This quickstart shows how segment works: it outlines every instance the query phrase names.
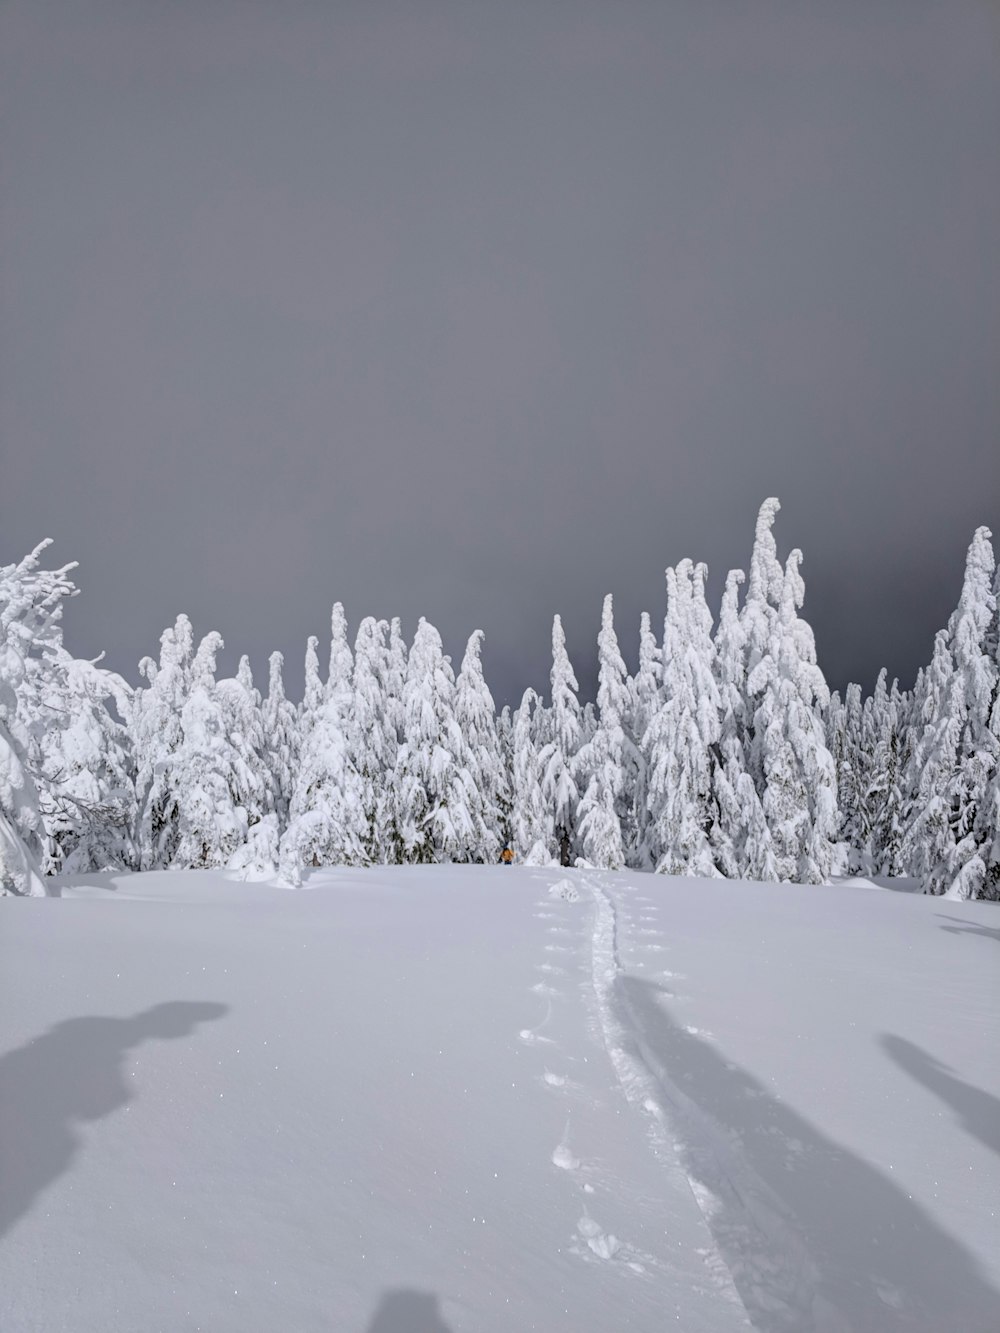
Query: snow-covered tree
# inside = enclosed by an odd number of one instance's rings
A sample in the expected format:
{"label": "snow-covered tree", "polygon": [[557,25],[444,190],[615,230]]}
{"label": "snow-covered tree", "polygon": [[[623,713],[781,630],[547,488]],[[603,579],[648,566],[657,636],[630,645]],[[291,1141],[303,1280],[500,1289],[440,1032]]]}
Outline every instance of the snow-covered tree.
{"label": "snow-covered tree", "polygon": [[586,785],[578,810],[578,832],[585,860],[592,865],[617,870],[625,864],[626,830],[634,842],[634,831],[630,825],[639,758],[633,739],[626,731],[632,710],[627,671],[620,650],[613,619],[613,600],[610,594],[604,600],[601,629],[598,640],[598,718],[595,730],[580,757],[580,770],[586,774]]}
{"label": "snow-covered tree", "polygon": [[[981,882],[968,885],[970,893],[976,891],[981,898],[1000,901],[1000,761],[986,780],[973,825],[973,835],[977,849],[977,854],[983,865],[983,874]],[[1000,566],[998,566],[993,583],[994,616],[984,638],[986,652],[997,666],[998,678],[1000,678]],[[989,733],[1000,743],[1000,681],[999,679],[989,716]],[[967,886],[959,884],[954,886],[956,894]]]}
{"label": "snow-covered tree", "polygon": [[579,794],[575,769],[582,738],[582,724],[577,682],[568,655],[560,617],[555,615],[552,634],[551,705],[546,717],[548,738],[540,755],[542,795],[553,829],[554,845],[549,851],[565,866],[571,865],[577,850],[576,816]]}
{"label": "snow-covered tree", "polygon": [[513,718],[512,741],[512,795],[511,832],[512,846],[518,861],[531,865],[546,865],[552,860],[553,826],[551,814],[543,797],[540,758],[534,736],[533,713],[539,706],[538,697],[532,689],[526,689]]}
{"label": "snow-covered tree", "polygon": [[289,809],[289,822],[280,846],[280,874],[289,884],[300,884],[304,866],[358,865],[366,863],[362,785],[354,760],[357,750],[353,736],[353,663],[343,606],[337,602],[332,609],[330,667],[325,688],[319,680],[315,639],[309,639],[306,664],[306,692],[302,715],[303,731],[300,764]]}
{"label": "snow-covered tree", "polygon": [[439,633],[422,617],[409,653],[403,693],[403,739],[397,754],[394,778],[401,859],[413,863],[475,860],[478,830],[474,813],[478,797],[468,765],[465,742],[455,716],[455,682],[449,659],[444,655]]}
{"label": "snow-covered tree", "polygon": [[274,873],[278,863],[280,831],[277,807],[277,790],[261,696],[255,686],[248,658],[244,655],[240,661],[236,678],[220,680],[215,688],[226,738],[230,748],[229,777],[230,793],[241,822],[245,817],[246,829],[244,841],[230,856],[227,863],[230,869],[242,871],[245,875]]}
{"label": "snow-covered tree", "polygon": [[324,685],[320,673],[318,651],[318,640],[316,636],[308,636],[304,665],[304,694],[298,710],[298,731],[301,753],[315,724],[324,702],[325,694]]}
{"label": "snow-covered tree", "polygon": [[[57,668],[47,671],[47,726],[40,740],[42,775],[39,796],[46,834],[45,873],[83,873],[136,868],[137,851],[133,835],[136,811],[132,746],[125,720],[129,717],[131,692],[123,680],[91,663],[62,654]],[[116,707],[118,719],[110,711],[109,702]]]}
{"label": "snow-covered tree", "polygon": [[63,659],[61,619],[62,603],[76,591],[68,576],[74,563],[54,571],[39,568],[41,554],[52,542],[45,540],[17,564],[0,567],[0,892],[44,897],[45,889],[40,868],[45,851],[45,835],[35,774],[41,767],[42,739],[53,723],[43,710],[47,679],[60,671]]}
{"label": "snow-covered tree", "polygon": [[636,746],[636,768],[631,794],[631,815],[625,823],[626,859],[630,867],[643,870],[652,868],[648,834],[649,817],[648,800],[648,764],[642,741],[652,720],[659,710],[662,700],[663,654],[652,630],[649,613],[642,611],[640,625],[638,672],[629,681],[630,703],[629,732]]}
{"label": "snow-covered tree", "polygon": [[911,772],[912,801],[904,843],[912,869],[922,877],[926,891],[962,898],[982,897],[992,893],[991,861],[995,840],[990,789],[1000,762],[1000,732],[995,723],[1000,670],[993,641],[997,610],[995,583],[996,565],[988,528],[980,527],[969,546],[961,597],[948,625],[936,638],[934,657],[923,681],[922,730],[914,739]]}
{"label": "snow-covered tree", "polygon": [[[744,680],[750,675],[762,658],[770,653],[774,636],[774,627],[784,592],[785,572],[778,557],[773,527],[781,503],[775,496],[763,501],[757,517],[747,590],[740,616],[744,658]],[[748,729],[752,727],[752,705],[748,704],[746,722]],[[752,774],[757,781],[762,774]],[[749,746],[745,746],[749,759]]]}
{"label": "snow-covered tree", "polygon": [[903,775],[906,762],[905,737],[899,721],[901,712],[898,684],[894,679],[891,691],[886,689],[886,673],[884,669],[879,674],[874,694],[864,701],[862,725],[862,745],[870,757],[864,803],[871,873],[887,876],[897,876],[905,873],[901,857],[904,806]]}
{"label": "snow-covered tree", "polygon": [[502,846],[512,846],[513,770],[514,744],[513,746],[514,724],[510,707],[506,704],[497,719],[497,736],[502,770],[504,777],[504,792],[500,801],[500,838]]}
{"label": "snow-covered tree", "polygon": [[664,637],[664,673],[663,700],[642,741],[649,773],[647,802],[650,816],[649,835],[655,867],[660,873],[717,876],[709,837],[715,818],[712,790],[712,749],[720,735],[720,701],[713,668],[714,652],[704,598],[705,567],[684,559],[676,568],[666,570],[668,605]]}
{"label": "snow-covered tree", "polygon": [[714,821],[709,835],[715,863],[722,876],[767,881],[777,879],[768,827],[754,782],[748,773],[745,745],[749,742],[746,678],[746,629],[739,609],[739,591],[746,578],[742,570],[728,571],[715,638],[715,674],[719,696],[720,729],[713,769]]}
{"label": "snow-covered tree", "polygon": [[173,627],[162,634],[159,665],[147,656],[139,663],[139,671],[148,684],[135,692],[131,711],[130,726],[135,757],[137,811],[136,836],[139,852],[139,869],[146,870],[164,868],[174,864],[181,837],[179,825],[179,799],[185,779],[179,766],[179,754],[183,741],[182,712],[187,699],[194,646],[192,626],[186,615],[179,615]]}
{"label": "snow-covered tree", "polygon": [[849,858],[848,867],[851,872],[871,873],[870,820],[868,802],[873,752],[865,743],[872,737],[863,734],[864,715],[861,687],[852,683],[847,686],[843,702],[837,694],[832,694],[826,713],[826,739],[835,767],[840,817],[839,837],[847,844]]}
{"label": "snow-covered tree", "polygon": [[397,745],[402,743],[405,725],[403,695],[408,663],[408,650],[401,629],[400,617],[393,617],[389,624],[389,650],[385,668],[385,690],[387,723],[395,732]]}
{"label": "snow-covered tree", "polygon": [[[772,528],[781,503],[773,497],[764,501],[758,514],[746,596],[739,618],[742,644],[745,701],[741,716],[735,716],[734,734],[740,741],[744,765],[763,810],[771,845],[769,849],[753,801],[738,802],[744,824],[755,826],[756,863],[775,866],[778,878],[820,883],[827,880],[841,860],[835,764],[827,746],[822,713],[829,705],[830,694],[816,660],[815,643],[810,626],[797,614],[804,600],[804,586],[799,570],[801,551],[792,551],[784,568],[778,558]],[[738,781],[729,784],[734,793],[741,787],[749,798],[749,789]],[[736,751],[728,741],[730,755]]]}
{"label": "snow-covered tree", "polygon": [[387,643],[388,623],[369,617],[360,622],[355,644],[354,669],[354,763],[360,779],[360,803],[362,814],[362,843],[367,861],[374,863],[384,863],[394,858],[396,821],[391,778],[395,764],[398,745],[397,729],[390,702],[389,689],[390,656]]}
{"label": "snow-covered tree", "polygon": [[804,586],[799,570],[802,553],[794,549],[787,559],[777,607],[767,605],[770,641],[747,677],[747,691],[754,703],[751,769],[762,777],[763,791],[758,788],[772,842],[775,863],[780,878],[805,883],[826,883],[838,862],[838,812],[835,765],[827,746],[819,709],[829,704],[829,692],[816,660],[815,646],[811,628],[797,615],[804,598]]}
{"label": "snow-covered tree", "polygon": [[280,652],[273,652],[269,659],[269,684],[268,693],[262,704],[262,719],[265,758],[269,769],[275,812],[277,817],[279,837],[286,830],[290,803],[299,760],[299,736],[296,709],[286,697],[283,680],[284,659]]}
{"label": "snow-covered tree", "polygon": [[205,868],[225,866],[246,840],[248,825],[247,811],[241,804],[236,790],[252,788],[253,782],[247,762],[233,743],[215,677],[218,651],[224,646],[221,635],[213,631],[203,638],[191,663],[188,692],[180,716],[182,740],[173,762],[178,777],[177,806],[178,841],[170,864],[178,868]]}
{"label": "snow-covered tree", "polygon": [[903,856],[909,872],[929,886],[933,884],[935,868],[945,866],[953,842],[950,826],[950,803],[945,793],[951,780],[957,746],[958,719],[949,712],[954,666],[948,645],[947,631],[941,630],[936,634],[932,660],[918,681],[919,693],[915,701],[910,759],[906,776],[907,802],[903,843]]}
{"label": "snow-covered tree", "polygon": [[776,882],[781,878],[775,854],[775,847],[767,821],[763,805],[748,773],[744,772],[739,775],[735,791],[735,798],[740,814],[740,822],[744,831],[741,861],[746,878],[755,882]]}
{"label": "snow-covered tree", "polygon": [[455,701],[455,718],[464,743],[464,760],[471,782],[468,786],[470,811],[476,831],[469,858],[491,863],[497,860],[502,848],[510,796],[498,735],[495,703],[484,678],[481,660],[482,631],[477,630],[470,636],[456,684]]}

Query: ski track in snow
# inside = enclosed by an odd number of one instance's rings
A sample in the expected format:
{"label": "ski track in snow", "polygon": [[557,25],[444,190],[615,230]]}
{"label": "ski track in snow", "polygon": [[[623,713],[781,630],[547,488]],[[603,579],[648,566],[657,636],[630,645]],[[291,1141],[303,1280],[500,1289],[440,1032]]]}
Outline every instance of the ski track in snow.
{"label": "ski track in snow", "polygon": [[[592,899],[595,912],[590,941],[590,975],[586,985],[595,994],[603,1043],[627,1101],[648,1118],[650,1139],[658,1160],[680,1166],[717,1247],[702,1254],[710,1282],[744,1311],[767,1311],[767,1327],[802,1333],[858,1333],[820,1293],[816,1269],[798,1237],[795,1219],[741,1156],[739,1141],[728,1135],[682,1091],[644,1037],[642,1027],[618,984],[624,972],[618,950],[618,916],[614,901],[597,873],[584,873],[581,887]],[[584,1205],[569,1250],[585,1262],[612,1262],[627,1274],[645,1275],[657,1262],[606,1230]],[[549,1158],[552,1165],[579,1183],[587,1168],[572,1150],[569,1119]],[[547,999],[546,1015],[536,1027],[522,1029],[518,1036],[523,1043],[559,1049],[542,1031],[551,1019],[554,989],[542,982],[530,989]],[[649,927],[655,916],[648,910],[633,929],[642,952],[664,952],[665,946],[650,940],[661,933]],[[574,1087],[561,1073],[546,1067],[541,1079],[556,1095],[567,1096]],[[568,880],[561,880],[550,889],[551,897],[572,904],[582,895]],[[544,944],[546,953],[573,953],[571,946]],[[689,1025],[686,1032],[708,1040],[712,1034]],[[577,1183],[582,1195],[593,1196],[593,1185]],[[536,967],[550,974],[563,971],[543,962]],[[565,928],[547,926],[547,933],[567,933]]]}
{"label": "ski track in snow", "polygon": [[[799,1238],[796,1219],[740,1154],[739,1145],[683,1092],[643,1035],[643,1029],[619,983],[623,973],[618,947],[617,907],[596,873],[583,876],[596,906],[592,939],[592,975],[606,1050],[628,1101],[650,1117],[651,1138],[659,1156],[680,1163],[718,1249],[703,1256],[713,1280],[747,1311],[766,1315],[766,1327],[794,1333],[876,1333],[854,1328],[819,1290],[817,1268]],[[602,1257],[614,1257],[620,1245],[615,1237],[608,1237],[585,1215],[577,1229],[592,1251]],[[690,1027],[686,1030],[703,1038],[711,1035]],[[636,895],[634,902],[650,902]],[[642,944],[643,949],[664,947]]]}
{"label": "ski track in snow", "polygon": [[[571,1252],[585,1262],[612,1261],[626,1274],[644,1275],[657,1265],[655,1259],[609,1233],[592,1217],[585,1206],[578,1221],[569,1248]],[[567,1115],[564,1133],[550,1155],[551,1164],[571,1177],[586,1167],[573,1151],[570,1142],[570,1121]],[[561,993],[542,982],[531,986],[531,992],[546,996],[548,1005],[545,1017],[535,1028],[520,1030],[520,1041],[530,1045],[547,1044],[558,1050],[557,1044],[540,1032],[552,1017],[552,997]],[[558,1095],[572,1097],[582,1094],[580,1086],[561,1073],[546,1067],[541,1077],[543,1084]],[[574,882],[565,878],[551,885],[548,899],[576,904],[584,895]],[[573,946],[547,944],[543,946],[547,953],[573,954],[577,951]],[[565,970],[545,961],[535,966],[548,975],[565,975]],[[545,933],[572,937],[576,932],[567,926],[548,926]],[[588,1181],[579,1186],[584,1196],[593,1196],[596,1190]],[[539,910],[534,915],[544,921],[560,914]],[[589,991],[592,985],[589,979],[581,985]]]}

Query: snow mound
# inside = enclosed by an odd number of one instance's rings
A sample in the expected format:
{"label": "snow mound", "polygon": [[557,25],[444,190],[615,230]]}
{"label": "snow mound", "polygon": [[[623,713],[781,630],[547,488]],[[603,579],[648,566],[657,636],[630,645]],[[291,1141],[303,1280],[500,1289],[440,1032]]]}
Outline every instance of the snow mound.
{"label": "snow mound", "polygon": [[550,886],[548,891],[550,896],[556,898],[571,902],[577,902],[580,898],[580,893],[574,884],[569,879],[565,878]]}

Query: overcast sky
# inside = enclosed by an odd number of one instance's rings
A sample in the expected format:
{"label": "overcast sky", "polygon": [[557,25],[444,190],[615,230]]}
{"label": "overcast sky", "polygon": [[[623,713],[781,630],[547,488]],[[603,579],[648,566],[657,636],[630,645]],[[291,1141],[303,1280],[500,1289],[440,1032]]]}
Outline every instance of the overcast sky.
{"label": "overcast sky", "polygon": [[643,608],[662,630],[665,567],[687,556],[708,562],[715,596],[730,566],[747,566],[756,510],[764,496],[779,495],[778,549],[803,548],[807,611],[830,685],[872,681],[883,663],[908,686],[955,603],[973,528],[1000,522],[1000,9],[990,0],[752,0],[578,0],[227,2],[216,0],[7,0],[0,16],[0,564],[52,535],[57,563],[78,559],[81,594],[67,613],[68,646],[137,680],[136,665],[180,610],[226,638],[225,669],[247,650],[260,677],[272,647],[286,652],[290,692],[299,694],[306,635],[328,636],[329,604],[343,600],[349,617],[402,615],[408,640],[421,613],[438,625],[457,665],[469,631],[484,628],[486,673],[501,704],[548,680],[551,616],[561,612],[582,686],[589,692],[603,595],[614,592],[618,633],[631,663]]}

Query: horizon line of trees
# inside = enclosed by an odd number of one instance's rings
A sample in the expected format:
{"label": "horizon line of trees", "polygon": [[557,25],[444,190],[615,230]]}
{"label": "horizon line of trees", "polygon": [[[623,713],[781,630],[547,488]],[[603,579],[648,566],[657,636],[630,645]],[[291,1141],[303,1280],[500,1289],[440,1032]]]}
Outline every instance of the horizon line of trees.
{"label": "horizon line of trees", "polygon": [[65,649],[60,618],[75,566],[43,570],[44,542],[18,564],[0,568],[0,892],[44,895],[47,874],[213,867],[299,884],[308,866],[497,861],[505,845],[525,864],[584,864],[708,877],[822,883],[839,873],[918,877],[925,892],[1000,900],[1000,578],[987,527],[978,528],[969,547],[960,600],[911,691],[881,676],[869,697],[852,684],[841,697],[827,688],[803,608],[800,550],[779,561],[772,529],[780,504],[772,497],[759,510],[749,572],[730,571],[716,622],[706,600],[706,566],[686,559],[666,571],[667,605],[662,642],[642,614],[637,672],[630,675],[620,652],[610,595],[605,598],[598,642],[598,698],[582,705],[559,616],[554,617],[549,698],[527,689],[518,707],[498,712],[481,669],[482,631],[473,631],[457,674],[435,628],[422,618],[408,647],[397,620],[362,619],[352,647],[342,605],[333,605],[328,669],[321,673],[317,638],[307,641],[303,700],[296,706],[284,694],[281,653],[271,654],[267,694],[258,691],[245,656],[234,678],[217,679],[218,633],[196,640],[186,615],[162,634],[158,659],[143,658],[138,687]]}

